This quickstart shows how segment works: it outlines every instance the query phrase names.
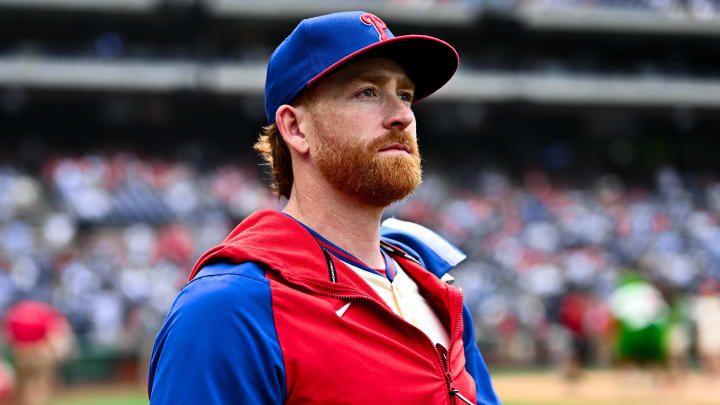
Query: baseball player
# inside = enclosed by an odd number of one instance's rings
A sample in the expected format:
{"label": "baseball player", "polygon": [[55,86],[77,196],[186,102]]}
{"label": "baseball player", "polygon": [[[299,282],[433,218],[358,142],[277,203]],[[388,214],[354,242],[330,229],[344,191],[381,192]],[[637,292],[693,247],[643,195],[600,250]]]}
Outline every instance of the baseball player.
{"label": "baseball player", "polygon": [[263,210],[250,215],[218,246],[203,254],[192,270],[190,280],[173,305],[156,340],[150,365],[149,394],[152,405],[184,403],[203,404],[499,404],[482,357],[474,342],[474,329],[460,289],[440,279],[466,256],[436,234],[419,225],[391,219],[380,225],[384,208],[412,192],[422,182],[413,104],[433,93],[451,78],[459,65],[455,48],[436,38],[420,35],[394,36],[383,20],[372,14],[358,11],[332,14],[303,20],[271,55],[266,76],[265,105],[268,122],[255,147],[273,170],[275,192],[289,200],[282,212]]}
{"label": "baseball player", "polygon": [[73,346],[73,339],[71,327],[65,316],[55,308],[46,303],[26,300],[16,303],[7,310],[3,319],[3,328],[4,336],[12,349],[16,373],[16,385],[14,393],[14,404],[19,405],[46,405],[51,403],[58,365],[69,356]]}

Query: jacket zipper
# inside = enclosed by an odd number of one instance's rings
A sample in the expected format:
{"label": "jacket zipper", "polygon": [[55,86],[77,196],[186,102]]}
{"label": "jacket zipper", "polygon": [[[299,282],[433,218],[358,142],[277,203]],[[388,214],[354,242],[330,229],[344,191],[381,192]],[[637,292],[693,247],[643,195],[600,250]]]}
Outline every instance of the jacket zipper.
{"label": "jacket zipper", "polygon": [[[475,405],[463,396],[460,393],[452,384],[452,378],[447,360],[441,354],[428,335],[420,329],[409,323],[404,319],[392,311],[388,311],[385,307],[369,295],[355,294],[336,294],[323,291],[317,289],[303,284],[298,285],[317,294],[333,298],[348,299],[363,299],[381,307],[386,312],[388,312],[398,319],[401,320],[421,333],[431,345],[436,355],[436,359],[439,361],[444,373],[444,377],[450,401],[454,404],[455,402],[453,397],[456,396],[464,402],[468,404]],[[462,291],[460,291],[459,310],[456,314],[456,325],[450,337],[449,346],[447,352],[450,353],[461,323],[462,311]]]}
{"label": "jacket zipper", "polygon": [[[449,346],[447,352],[448,357],[450,353],[457,334],[459,333],[460,326],[462,321],[462,305],[463,299],[462,290],[457,291],[460,295],[458,302],[458,309],[456,313],[456,324],[451,336]],[[464,402],[468,404],[474,405],[474,404],[461,395],[459,391],[452,384],[452,377],[449,369],[449,365],[446,357],[443,365],[445,369],[446,373],[446,379],[448,383],[448,388],[450,397],[456,396]],[[452,286],[447,288],[453,288]]]}

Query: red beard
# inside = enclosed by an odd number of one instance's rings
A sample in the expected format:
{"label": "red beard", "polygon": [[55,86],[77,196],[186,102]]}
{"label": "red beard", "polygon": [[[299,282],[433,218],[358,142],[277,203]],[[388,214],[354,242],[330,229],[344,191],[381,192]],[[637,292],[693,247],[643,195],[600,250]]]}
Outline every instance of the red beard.
{"label": "red beard", "polygon": [[[384,207],[407,196],[422,183],[422,174],[421,161],[416,140],[406,131],[392,130],[368,145],[355,138],[349,137],[342,140],[333,140],[319,132],[315,160],[321,173],[334,188],[363,203],[374,206]],[[384,156],[379,155],[380,150],[396,142],[408,147],[409,153]]]}

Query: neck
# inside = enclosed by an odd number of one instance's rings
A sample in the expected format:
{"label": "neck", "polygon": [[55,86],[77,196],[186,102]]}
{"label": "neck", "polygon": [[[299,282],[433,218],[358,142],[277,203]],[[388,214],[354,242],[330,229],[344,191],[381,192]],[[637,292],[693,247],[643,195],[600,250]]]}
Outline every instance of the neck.
{"label": "neck", "polygon": [[379,248],[380,240],[379,231],[383,207],[368,206],[338,192],[322,181],[315,181],[312,187],[296,187],[297,183],[293,185],[291,196],[283,211],[305,224],[332,242],[355,256],[368,266],[372,268],[384,269],[384,260]]}

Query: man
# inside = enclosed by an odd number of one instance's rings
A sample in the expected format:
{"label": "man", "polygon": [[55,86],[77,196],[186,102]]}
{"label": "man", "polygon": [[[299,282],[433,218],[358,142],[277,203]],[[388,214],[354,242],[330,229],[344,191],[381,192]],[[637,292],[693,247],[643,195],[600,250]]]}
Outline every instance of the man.
{"label": "man", "polygon": [[365,12],[345,12],[304,20],[271,55],[266,80],[266,111],[269,124],[255,146],[273,169],[275,191],[289,200],[282,212],[258,211],[243,221],[219,246],[205,253],[194,267],[189,284],[181,291],[157,338],[151,362],[149,389],[151,403],[244,404],[454,404],[458,403],[499,404],[484,363],[474,343],[473,327],[460,290],[439,279],[465,256],[427,228],[397,220],[386,221],[382,239],[380,223],[384,207],[410,194],[422,181],[412,103],[433,93],[450,79],[458,67],[457,53],[449,44],[434,38],[420,35],[394,37],[380,18]]}
{"label": "man", "polygon": [[692,305],[692,318],[695,320],[698,352],[701,362],[702,368],[710,378],[720,378],[720,282],[716,279],[712,277],[708,277],[699,285],[698,294],[694,297]]}
{"label": "man", "polygon": [[69,323],[63,314],[51,305],[41,302],[27,300],[16,303],[7,310],[4,316],[3,325],[4,335],[11,348],[16,372],[16,386],[14,392],[14,405],[45,405],[50,404],[52,398],[57,370],[60,363],[67,358],[73,347],[72,331]]}

